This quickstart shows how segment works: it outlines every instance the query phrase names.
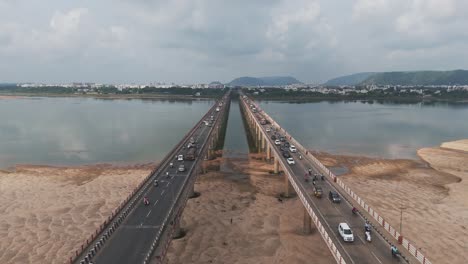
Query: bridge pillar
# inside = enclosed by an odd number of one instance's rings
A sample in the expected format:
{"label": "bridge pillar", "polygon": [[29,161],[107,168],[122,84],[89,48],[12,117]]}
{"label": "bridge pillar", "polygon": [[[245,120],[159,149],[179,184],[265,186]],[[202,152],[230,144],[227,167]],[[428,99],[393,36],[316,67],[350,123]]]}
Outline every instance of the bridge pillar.
{"label": "bridge pillar", "polygon": [[267,149],[267,160],[270,161],[271,157],[271,148],[268,143],[266,147]]}
{"label": "bridge pillar", "polygon": [[277,174],[279,173],[279,162],[277,157],[275,157],[274,160],[274,173]]}
{"label": "bridge pillar", "polygon": [[285,188],[284,193],[284,197],[288,198],[292,196],[291,195],[295,193],[295,192],[291,184],[287,175],[285,173],[284,175],[285,184],[284,186]]}
{"label": "bridge pillar", "polygon": [[311,234],[311,217],[305,207],[304,208],[304,212],[303,229],[303,233],[306,235]]}
{"label": "bridge pillar", "polygon": [[182,228],[181,230],[180,223],[180,219],[175,219],[173,223],[174,227],[173,225],[174,231],[172,237],[173,239],[177,239],[182,237],[183,235]]}
{"label": "bridge pillar", "polygon": [[265,150],[266,141],[264,136],[263,135],[261,136],[262,142],[262,146],[261,149],[263,153]]}

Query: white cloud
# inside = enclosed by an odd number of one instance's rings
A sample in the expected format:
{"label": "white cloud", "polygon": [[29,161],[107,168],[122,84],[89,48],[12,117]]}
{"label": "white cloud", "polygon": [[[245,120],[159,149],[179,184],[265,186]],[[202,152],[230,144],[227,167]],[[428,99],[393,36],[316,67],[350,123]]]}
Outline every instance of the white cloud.
{"label": "white cloud", "polygon": [[75,8],[65,13],[58,11],[52,16],[50,23],[50,27],[57,32],[64,34],[69,34],[77,31],[79,27],[81,18],[88,13],[88,9],[84,8]]}
{"label": "white cloud", "polygon": [[260,1],[241,0],[237,1],[193,0],[150,1],[144,0],[97,1],[83,0],[78,8],[68,1],[52,0],[46,2],[38,0],[0,0],[0,81],[96,81],[103,82],[126,81],[147,81],[206,82],[214,80],[226,81],[242,75],[260,75],[291,74],[304,81],[324,80],[347,72],[420,69],[468,68],[468,54],[463,50],[468,50],[468,17],[464,14],[468,7],[468,0],[358,0],[354,1],[330,0],[282,0]]}

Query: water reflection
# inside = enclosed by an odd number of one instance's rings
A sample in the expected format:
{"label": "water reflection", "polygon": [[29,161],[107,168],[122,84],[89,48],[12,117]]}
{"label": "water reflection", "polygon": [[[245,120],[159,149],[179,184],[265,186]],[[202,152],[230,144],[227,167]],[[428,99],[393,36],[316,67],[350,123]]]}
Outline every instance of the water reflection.
{"label": "water reflection", "polygon": [[329,101],[301,103],[292,102],[262,101],[261,106],[304,145],[312,149],[321,150],[339,154],[353,154],[375,156],[391,158],[415,158],[417,149],[424,147],[438,145],[442,142],[468,138],[468,104],[443,102],[422,102],[412,103],[408,102],[384,101],[363,102],[359,101]]}
{"label": "water reflection", "polygon": [[82,98],[27,98],[0,100],[0,169],[19,163],[50,164],[77,164],[103,162],[136,161],[140,162],[157,160],[161,159],[206,112],[214,102],[207,100],[163,100],[147,99],[117,100]]}

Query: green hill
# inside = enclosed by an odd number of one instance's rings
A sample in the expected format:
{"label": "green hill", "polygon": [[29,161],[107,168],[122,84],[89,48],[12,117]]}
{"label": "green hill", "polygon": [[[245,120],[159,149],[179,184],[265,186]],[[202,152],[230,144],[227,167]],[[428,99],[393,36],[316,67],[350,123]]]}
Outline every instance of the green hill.
{"label": "green hill", "polygon": [[371,76],[375,74],[375,72],[365,72],[361,73],[358,73],[339,77],[328,80],[324,85],[332,86],[351,85],[356,85],[362,82]]}
{"label": "green hill", "polygon": [[359,84],[366,85],[374,84],[379,85],[468,85],[468,70],[454,70],[452,71],[425,71],[403,72],[387,72],[377,73],[370,76]]}

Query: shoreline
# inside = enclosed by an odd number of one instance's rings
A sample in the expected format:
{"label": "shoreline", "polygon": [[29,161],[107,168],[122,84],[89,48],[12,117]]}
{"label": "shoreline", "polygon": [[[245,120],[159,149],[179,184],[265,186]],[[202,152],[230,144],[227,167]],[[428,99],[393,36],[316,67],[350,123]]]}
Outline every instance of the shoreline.
{"label": "shoreline", "polygon": [[84,98],[107,99],[113,99],[117,100],[120,99],[124,100],[129,99],[155,99],[178,100],[210,100],[217,99],[217,96],[204,96],[182,95],[175,95],[153,94],[64,94],[42,93],[0,93],[0,100],[13,99],[37,98],[39,97],[62,98]]}

